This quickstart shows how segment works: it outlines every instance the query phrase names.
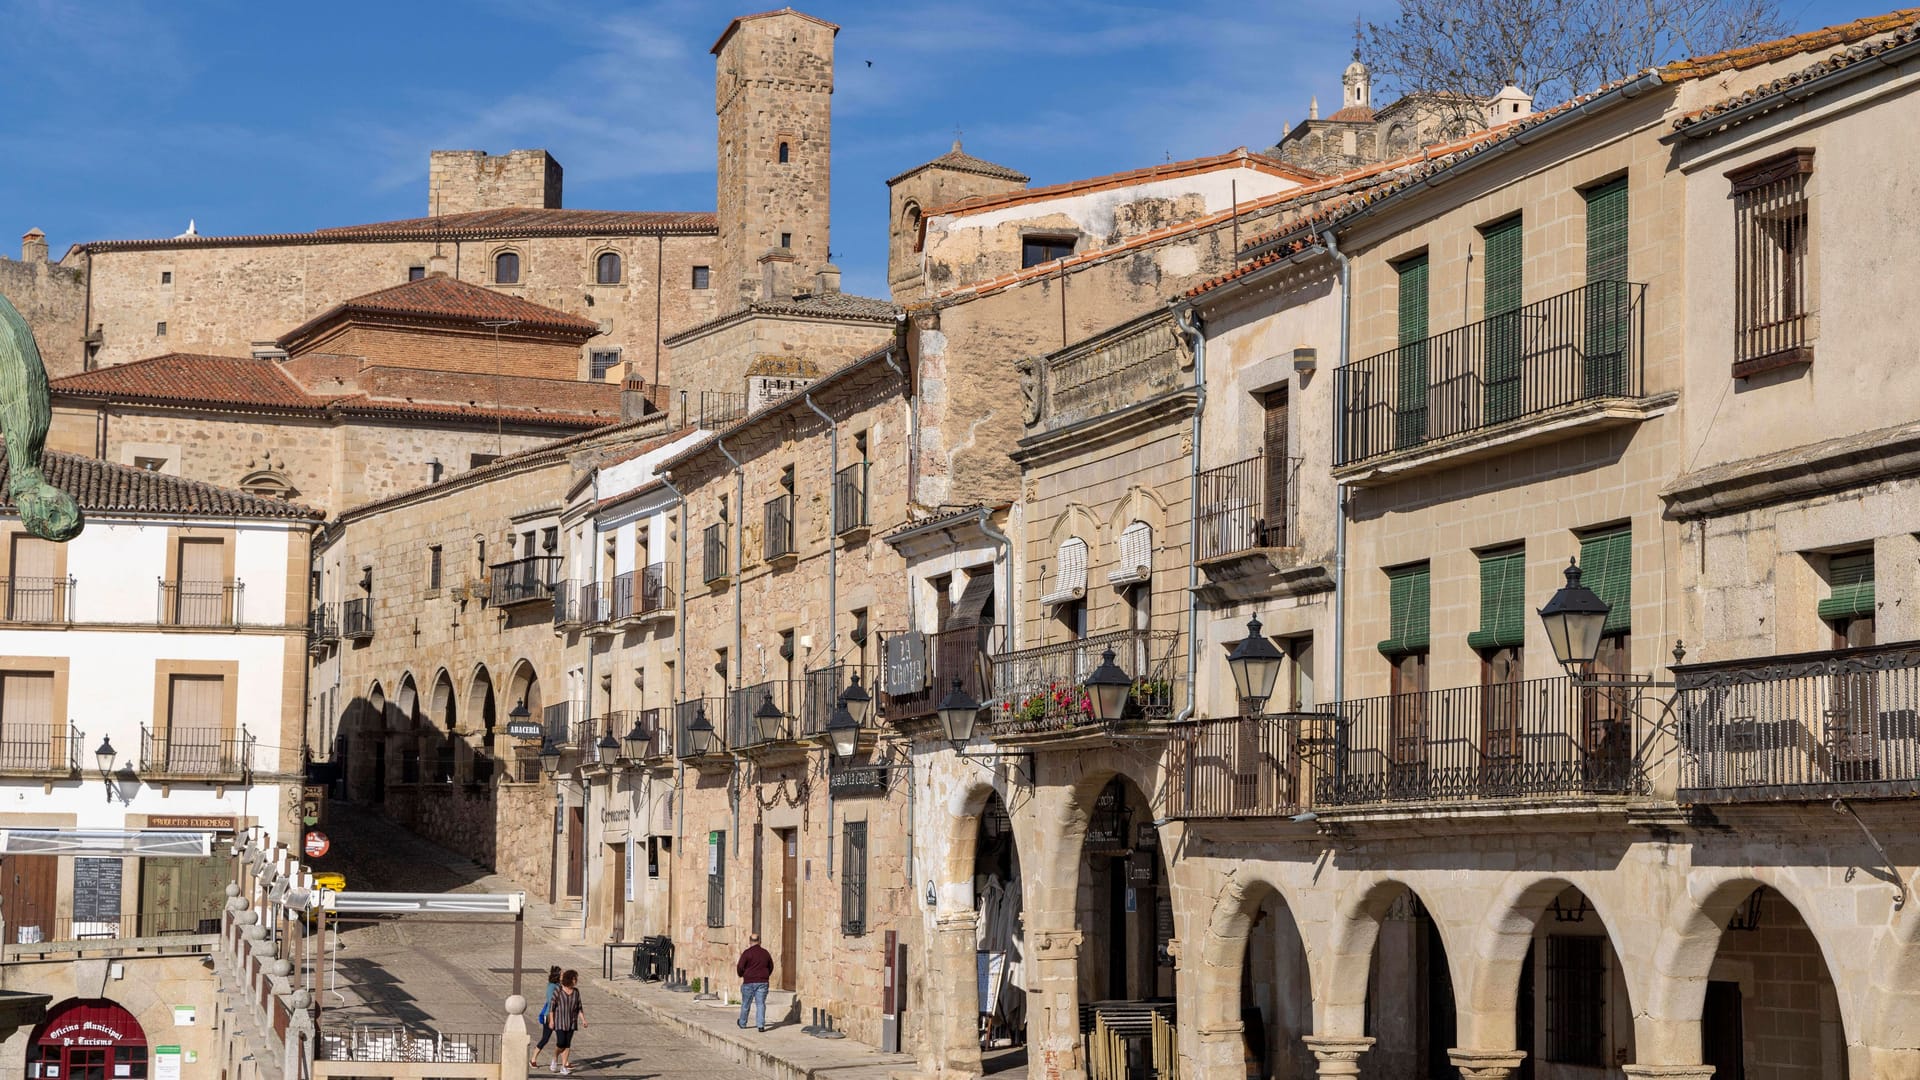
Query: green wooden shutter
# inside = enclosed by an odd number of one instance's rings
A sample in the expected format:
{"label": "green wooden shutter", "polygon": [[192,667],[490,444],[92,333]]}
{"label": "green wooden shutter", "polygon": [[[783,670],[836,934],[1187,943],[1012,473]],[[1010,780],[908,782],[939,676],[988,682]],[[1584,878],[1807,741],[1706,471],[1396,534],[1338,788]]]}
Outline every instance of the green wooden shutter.
{"label": "green wooden shutter", "polygon": [[1429,329],[1429,260],[1423,253],[1398,265],[1398,357],[1396,374],[1395,447],[1402,448],[1419,444],[1426,439],[1429,378],[1427,356]]}
{"label": "green wooden shutter", "polygon": [[1389,657],[1424,651],[1429,647],[1430,629],[1430,568],[1428,563],[1388,570],[1390,593],[1390,636],[1378,644],[1379,651]]}
{"label": "green wooden shutter", "polygon": [[1523,302],[1523,279],[1522,218],[1517,215],[1483,230],[1486,252],[1484,284],[1484,311],[1487,318],[1484,382],[1485,423],[1499,423],[1516,417],[1522,412],[1522,359],[1524,320],[1515,314]]}
{"label": "green wooden shutter", "polygon": [[1518,647],[1523,644],[1525,621],[1525,550],[1482,555],[1480,562],[1481,590],[1481,627],[1468,635],[1468,645],[1477,649]]}
{"label": "green wooden shutter", "polygon": [[1583,363],[1586,396],[1612,396],[1625,393],[1629,314],[1628,265],[1628,185],[1624,177],[1586,192],[1587,287],[1585,291],[1585,345]]}
{"label": "green wooden shutter", "polygon": [[1623,527],[1583,538],[1579,562],[1582,572],[1582,584],[1593,591],[1611,607],[1602,633],[1622,633],[1630,630],[1631,608],[1631,530]]}
{"label": "green wooden shutter", "polygon": [[1829,566],[1830,597],[1820,602],[1817,611],[1822,619],[1840,619],[1872,616],[1875,611],[1875,589],[1873,552],[1867,551],[1832,556]]}

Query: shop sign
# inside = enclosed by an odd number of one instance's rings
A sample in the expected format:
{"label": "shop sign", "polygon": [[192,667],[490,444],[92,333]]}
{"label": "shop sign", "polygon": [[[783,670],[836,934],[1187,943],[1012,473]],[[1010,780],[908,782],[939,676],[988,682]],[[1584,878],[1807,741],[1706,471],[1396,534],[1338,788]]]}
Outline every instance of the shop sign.
{"label": "shop sign", "polygon": [[183,815],[148,815],[146,827],[153,829],[178,829],[226,831],[235,831],[236,821],[231,817]]}
{"label": "shop sign", "polygon": [[888,769],[883,766],[845,767],[831,774],[830,793],[837,797],[880,795],[886,792],[888,784]]}

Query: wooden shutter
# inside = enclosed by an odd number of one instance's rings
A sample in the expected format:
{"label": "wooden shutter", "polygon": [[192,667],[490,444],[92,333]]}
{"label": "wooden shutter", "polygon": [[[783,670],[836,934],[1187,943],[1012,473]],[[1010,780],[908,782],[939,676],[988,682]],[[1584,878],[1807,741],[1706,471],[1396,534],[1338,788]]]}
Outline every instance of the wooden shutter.
{"label": "wooden shutter", "polygon": [[180,554],[179,577],[184,582],[222,582],[224,565],[222,541],[217,539],[185,539],[180,542]]}
{"label": "wooden shutter", "polygon": [[867,837],[867,822],[845,822],[842,875],[843,894],[842,899],[843,933],[849,935],[865,934],[866,926]]}
{"label": "wooden shutter", "polygon": [[221,728],[223,724],[224,678],[217,676],[191,676],[175,675],[169,679],[169,697],[168,728],[172,730],[198,729],[203,731]]}
{"label": "wooden shutter", "polygon": [[1146,581],[1151,575],[1152,543],[1151,527],[1145,523],[1136,521],[1129,524],[1120,536],[1118,546],[1118,564],[1108,576],[1112,583]]}
{"label": "wooden shutter", "polygon": [[1497,423],[1514,418],[1521,413],[1524,320],[1514,314],[1523,304],[1523,283],[1522,218],[1517,215],[1485,229],[1482,235],[1486,246],[1486,266],[1484,278],[1484,312],[1487,319],[1484,382],[1485,423]]}
{"label": "wooden shutter", "polygon": [[1612,606],[1602,633],[1623,633],[1631,628],[1631,528],[1623,527],[1583,538],[1580,557],[1583,584]]}
{"label": "wooden shutter", "polygon": [[1265,499],[1263,529],[1264,535],[1255,539],[1262,546],[1290,546],[1288,505],[1291,462],[1288,453],[1290,441],[1289,420],[1289,397],[1286,389],[1282,388],[1264,394],[1264,471]]}
{"label": "wooden shutter", "polygon": [[182,539],[179,544],[176,622],[191,625],[218,625],[225,621],[223,595],[225,583],[223,579],[224,563],[223,541],[216,539]]}
{"label": "wooden shutter", "polygon": [[1833,555],[1829,567],[1830,596],[1817,605],[1820,618],[1830,620],[1868,617],[1875,613],[1875,589],[1873,552],[1866,551]]}
{"label": "wooden shutter", "polygon": [[1042,600],[1042,605],[1055,605],[1082,597],[1085,593],[1088,557],[1088,548],[1084,540],[1074,537],[1063,542],[1058,549],[1054,587]]}
{"label": "wooden shutter", "polygon": [[1628,278],[1628,185],[1625,177],[1586,191],[1586,210],[1587,280],[1590,285],[1599,282],[1625,282]]}
{"label": "wooden shutter", "polygon": [[1480,629],[1468,635],[1468,644],[1475,649],[1493,649],[1517,647],[1523,644],[1525,619],[1524,586],[1525,555],[1523,550],[1484,555],[1480,558],[1481,610]]}
{"label": "wooden shutter", "polygon": [[56,580],[59,570],[59,550],[54,542],[31,536],[17,535],[13,538],[7,617],[14,621],[31,622],[65,621],[64,579]]}
{"label": "wooden shutter", "polygon": [[1426,340],[1429,336],[1429,264],[1427,255],[1421,254],[1398,265],[1398,361],[1395,376],[1396,403],[1394,411],[1396,447],[1406,447],[1424,441],[1426,436],[1429,376]]}
{"label": "wooden shutter", "polygon": [[54,676],[50,673],[8,673],[0,676],[0,765],[10,768],[45,769],[54,763],[56,742],[64,749],[64,728],[60,729],[60,739],[55,737],[53,702]]}
{"label": "wooden shutter", "polygon": [[1585,336],[1583,366],[1586,396],[1607,396],[1625,393],[1630,297],[1628,282],[1628,185],[1625,177],[1589,190],[1586,194],[1587,287],[1585,293]]}
{"label": "wooden shutter", "polygon": [[1424,651],[1429,647],[1430,627],[1430,568],[1428,563],[1388,570],[1390,593],[1390,636],[1378,644],[1379,650],[1388,657]]}

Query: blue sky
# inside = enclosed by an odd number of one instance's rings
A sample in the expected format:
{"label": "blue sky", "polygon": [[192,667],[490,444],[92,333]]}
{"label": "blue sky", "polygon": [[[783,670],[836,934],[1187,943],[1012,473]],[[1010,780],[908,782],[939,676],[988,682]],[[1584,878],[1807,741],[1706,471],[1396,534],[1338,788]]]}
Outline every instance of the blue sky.
{"label": "blue sky", "polygon": [[[289,4],[218,0],[172,3],[0,1],[0,140],[8,166],[0,176],[1,229],[44,228],[56,256],[74,241],[176,235],[192,217],[202,233],[279,232],[424,215],[428,150],[546,147],[563,164],[568,207],[691,210],[714,207],[711,44],[730,17],[773,3],[571,3],[554,0]],[[945,151],[960,129],[968,150],[1049,183],[1272,142],[1317,93],[1328,111],[1337,106],[1356,13],[1383,18],[1391,3],[1313,4],[1210,0],[1155,4],[1066,0],[1000,4],[820,0],[801,9],[840,24],[834,116],[833,246],[849,290],[884,295],[885,178]],[[1786,0],[1786,12],[1802,30],[1889,10],[1892,0]]]}

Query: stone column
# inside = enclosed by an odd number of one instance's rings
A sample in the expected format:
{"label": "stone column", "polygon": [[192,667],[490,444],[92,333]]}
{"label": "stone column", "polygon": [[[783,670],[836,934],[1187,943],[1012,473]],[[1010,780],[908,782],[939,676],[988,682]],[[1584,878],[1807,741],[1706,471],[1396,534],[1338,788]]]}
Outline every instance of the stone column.
{"label": "stone column", "polygon": [[524,1016],[527,1005],[526,997],[519,995],[512,995],[505,999],[504,1005],[507,1015],[503,1028],[499,1074],[500,1080],[527,1080],[528,1074],[527,1064],[530,1042]]}
{"label": "stone column", "polygon": [[1037,1076],[1057,1076],[1059,1080],[1084,1080],[1085,1072],[1079,1023],[1078,959],[1083,936],[1079,929],[1029,930],[1027,936],[1033,958],[1028,1001],[1029,1035],[1029,1072]]}
{"label": "stone column", "polygon": [[1714,1066],[1704,1065],[1624,1065],[1623,1072],[1631,1080],[1710,1080],[1715,1071]]}
{"label": "stone column", "polygon": [[939,911],[935,917],[927,972],[939,1016],[930,1021],[928,1036],[931,1071],[935,1074],[980,1075],[982,1068],[978,1026],[977,927],[978,915],[972,910]]}
{"label": "stone column", "polygon": [[1345,1036],[1307,1036],[1302,1040],[1318,1061],[1316,1073],[1321,1080],[1332,1078],[1355,1077],[1360,1075],[1359,1059],[1376,1041],[1371,1037]]}
{"label": "stone column", "polygon": [[1460,1072],[1462,1080],[1511,1080],[1519,1068],[1526,1055],[1522,1050],[1469,1050],[1456,1048],[1448,1051],[1450,1061]]}

